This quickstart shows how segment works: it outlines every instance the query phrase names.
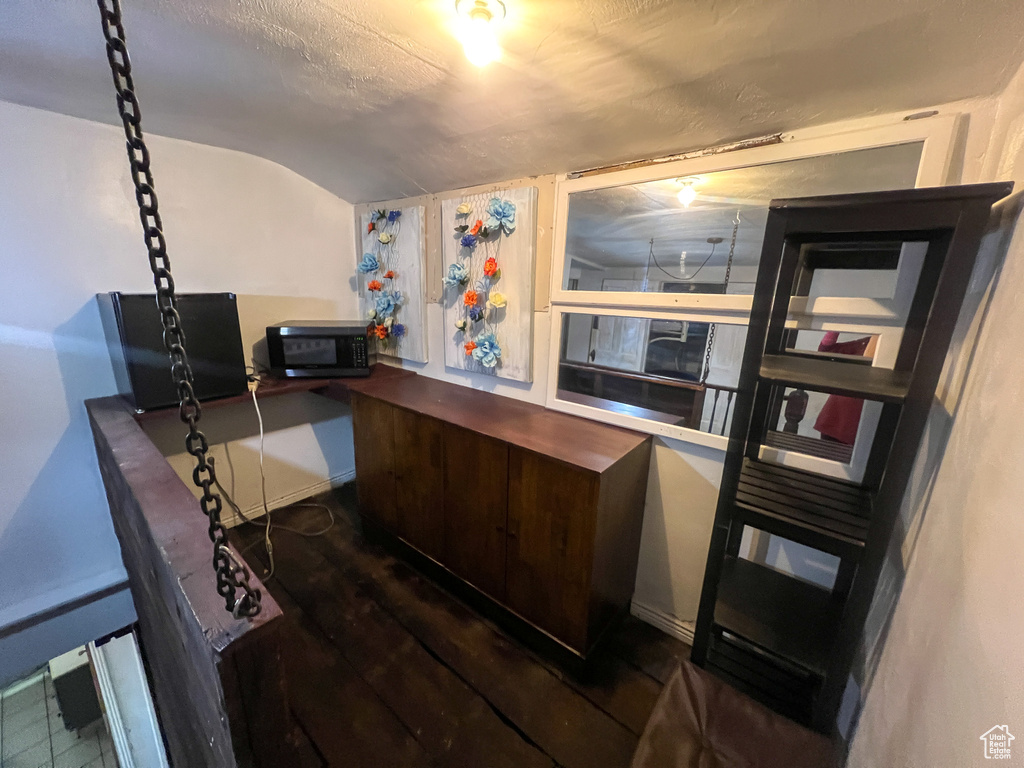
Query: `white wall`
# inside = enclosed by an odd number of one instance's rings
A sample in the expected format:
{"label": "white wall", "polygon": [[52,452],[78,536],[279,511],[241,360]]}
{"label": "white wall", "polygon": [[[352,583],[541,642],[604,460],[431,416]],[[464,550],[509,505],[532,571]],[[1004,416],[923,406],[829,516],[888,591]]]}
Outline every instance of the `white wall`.
{"label": "white wall", "polygon": [[[1020,408],[1024,367],[1013,342],[1024,322],[1024,230],[1019,209],[1005,207],[1002,232],[989,238],[986,250],[1004,258],[983,317],[976,318],[977,346],[959,362],[966,371],[966,384],[961,394],[956,386],[940,393],[939,401],[953,420],[947,445],[924,508],[917,513],[901,552],[906,575],[878,667],[869,688],[849,760],[850,766],[917,766],[933,768],[986,765],[979,736],[995,725],[1006,725],[1017,738],[1012,749],[1018,762],[1024,750],[1024,672],[1020,651],[1024,629],[1024,522],[1020,505],[1021,469],[1024,465],[1024,419]],[[993,127],[978,133],[965,175],[970,180],[1009,180],[1024,181],[1024,68],[1000,97]]]}
{"label": "white wall", "polygon": [[[123,134],[117,128],[0,102],[0,390],[3,394],[0,426],[0,627],[125,578],[99,475],[83,400],[116,392],[93,294],[113,290],[149,292],[152,286],[125,155]],[[248,155],[154,136],[151,143],[156,181],[175,279],[179,291],[232,291],[238,293],[244,343],[248,349],[269,322],[299,317],[341,317],[355,312],[352,276],[353,209],[349,204],[280,166]],[[270,422],[283,436],[271,435],[272,496],[285,496],[331,476],[352,475],[349,419],[344,406],[300,400],[268,407]],[[233,456],[236,489],[243,502],[252,504],[255,472],[251,415],[243,408],[203,419],[211,441],[238,440]],[[286,466],[292,456],[301,456],[293,473]],[[167,428],[182,440],[181,426]]]}

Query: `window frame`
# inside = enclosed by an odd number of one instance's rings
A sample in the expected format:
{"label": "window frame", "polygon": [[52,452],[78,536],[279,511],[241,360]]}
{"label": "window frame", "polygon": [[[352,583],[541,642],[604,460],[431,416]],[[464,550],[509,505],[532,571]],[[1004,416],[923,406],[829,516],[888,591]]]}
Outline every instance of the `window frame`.
{"label": "window frame", "polygon": [[[549,302],[553,304],[569,304],[599,307],[641,307],[653,309],[702,310],[749,314],[752,299],[751,295],[707,294],[672,294],[628,292],[574,291],[563,288],[566,267],[565,260],[569,195],[575,192],[590,191],[674,178],[694,176],[752,166],[908,143],[923,142],[922,153],[915,187],[940,186],[947,184],[958,115],[946,115],[859,130],[848,130],[829,135],[801,139],[795,132],[791,141],[716,155],[709,155],[574,179],[560,177],[556,183],[553,251]],[[873,307],[854,298],[848,309],[841,304],[829,310],[860,316],[885,316],[890,310],[876,302]]]}
{"label": "window frame", "polygon": [[[585,314],[747,325],[753,296],[731,294],[676,294],[563,290],[569,194],[588,191],[830,154],[916,142],[923,144],[915,187],[940,186],[949,183],[959,114],[952,114],[907,121],[896,115],[882,119],[896,121],[864,127],[848,123],[786,134],[783,143],[714,155],[707,155],[572,179],[561,176],[556,183],[552,269],[550,277],[550,335],[546,406],[551,409],[667,438],[725,451],[729,437],[619,413],[557,398],[563,317],[567,314]],[[878,334],[881,346],[873,364],[887,366],[888,351],[898,347],[908,298],[898,284],[893,300],[823,297],[812,300],[794,299],[789,326],[809,329]],[[772,448],[776,461],[851,480],[862,471],[862,458],[849,465]]]}
{"label": "window frame", "polygon": [[[561,330],[564,314],[578,314],[726,324],[747,327],[747,317],[724,313],[710,313],[686,311],[653,310],[631,307],[596,308],[577,305],[552,305],[546,400],[546,408],[697,445],[724,450],[728,443],[728,433],[721,435],[623,414],[558,398],[559,365],[561,361]],[[832,331],[880,336],[873,364],[891,368],[902,337],[903,328],[892,324],[852,321],[847,317],[828,317],[818,315],[795,318],[787,323],[788,327],[819,331]],[[763,451],[771,454],[780,463],[845,479],[854,479],[863,474],[863,463],[867,458],[856,451],[850,465],[781,449],[764,447]]]}

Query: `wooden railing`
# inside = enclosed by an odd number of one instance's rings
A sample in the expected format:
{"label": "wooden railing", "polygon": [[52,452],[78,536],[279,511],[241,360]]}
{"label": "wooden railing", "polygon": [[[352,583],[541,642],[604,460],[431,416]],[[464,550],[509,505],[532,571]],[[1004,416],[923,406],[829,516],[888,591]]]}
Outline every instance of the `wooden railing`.
{"label": "wooden railing", "polygon": [[[134,414],[123,397],[115,396],[86,401],[99,465],[138,618],[137,633],[171,764],[178,768],[268,768],[304,766],[302,745],[309,747],[291,715],[281,653],[289,627],[278,605],[253,573],[252,585],[262,591],[262,611],[254,619],[234,619],[217,593],[207,523],[198,501],[138,423],[161,414]],[[258,391],[260,399],[302,391],[315,391],[331,399],[348,402],[350,389],[358,383],[411,374],[395,367],[377,365],[370,379],[294,380],[264,383]],[[204,410],[248,399],[248,395],[203,403]],[[177,407],[162,410],[164,418],[177,418]]]}
{"label": "wooden railing", "polygon": [[738,390],[734,387],[712,384],[705,384],[706,389],[704,397],[705,411],[710,403],[710,412],[707,427],[704,429],[703,418],[698,428],[711,434],[726,435],[729,427],[736,394]]}
{"label": "wooden railing", "polygon": [[254,585],[263,591],[261,614],[252,619],[234,619],[217,593],[212,566],[212,544],[205,534],[206,522],[198,502],[143,431],[120,396],[87,401],[99,465],[138,617],[138,633],[159,719],[172,765],[223,768],[295,765],[296,736],[286,698],[279,643],[283,612],[254,576]]}

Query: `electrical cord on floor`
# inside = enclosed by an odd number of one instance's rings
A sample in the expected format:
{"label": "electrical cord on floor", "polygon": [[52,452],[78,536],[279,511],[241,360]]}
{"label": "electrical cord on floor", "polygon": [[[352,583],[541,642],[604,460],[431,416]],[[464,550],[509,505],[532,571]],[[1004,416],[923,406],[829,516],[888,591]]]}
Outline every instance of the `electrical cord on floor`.
{"label": "electrical cord on floor", "polygon": [[[270,579],[275,573],[275,563],[271,533],[275,528],[309,538],[326,534],[335,524],[334,512],[327,505],[319,502],[312,502],[290,505],[290,508],[311,508],[322,509],[327,512],[330,521],[323,529],[315,531],[306,531],[284,525],[274,525],[266,494],[266,478],[264,466],[265,444],[265,436],[263,420],[256,393],[262,380],[256,368],[252,365],[253,373],[248,375],[249,380],[256,385],[250,390],[259,425],[260,441],[259,457],[261,481],[261,498],[265,518],[263,542],[268,556],[269,566],[264,572],[263,579]],[[243,522],[252,525],[262,525],[259,521],[248,518],[222,485],[218,478],[214,483],[228,504]],[[243,554],[258,543],[258,539],[242,550]],[[207,458],[211,466],[215,464],[215,458],[211,456]]]}

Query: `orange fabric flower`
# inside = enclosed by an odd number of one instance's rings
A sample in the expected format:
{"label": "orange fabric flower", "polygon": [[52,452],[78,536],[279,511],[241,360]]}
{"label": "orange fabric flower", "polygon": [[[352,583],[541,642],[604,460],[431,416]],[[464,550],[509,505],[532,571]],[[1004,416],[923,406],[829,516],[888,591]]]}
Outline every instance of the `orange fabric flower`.
{"label": "orange fabric flower", "polygon": [[478,295],[476,291],[472,290],[467,290],[464,295],[464,304],[467,306],[475,306],[478,302]]}
{"label": "orange fabric flower", "polygon": [[476,236],[482,227],[482,220],[477,220],[471,230],[470,230],[469,234]]}
{"label": "orange fabric flower", "polygon": [[382,283],[378,280],[371,280],[367,286],[368,290],[373,292],[382,290]]}
{"label": "orange fabric flower", "polygon": [[386,326],[381,324],[377,325],[374,331],[378,339],[385,339],[388,334],[388,330]]}
{"label": "orange fabric flower", "polygon": [[496,259],[493,257],[489,257],[485,262],[483,269],[484,274],[489,277],[493,276],[497,271],[498,267]]}
{"label": "orange fabric flower", "polygon": [[375,224],[374,222],[370,222],[367,227],[367,234],[371,233],[375,228]]}
{"label": "orange fabric flower", "polygon": [[392,270],[388,270],[384,276],[385,279],[392,279],[396,276]]}
{"label": "orange fabric flower", "polygon": [[469,341],[464,344],[465,354],[468,356],[472,354],[472,352],[478,347],[474,341]]}

